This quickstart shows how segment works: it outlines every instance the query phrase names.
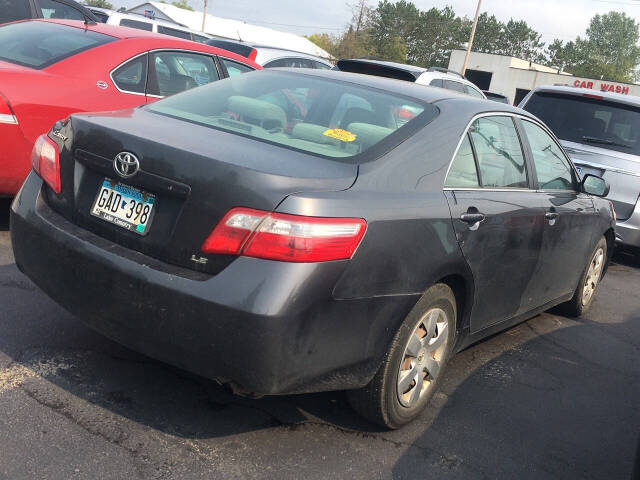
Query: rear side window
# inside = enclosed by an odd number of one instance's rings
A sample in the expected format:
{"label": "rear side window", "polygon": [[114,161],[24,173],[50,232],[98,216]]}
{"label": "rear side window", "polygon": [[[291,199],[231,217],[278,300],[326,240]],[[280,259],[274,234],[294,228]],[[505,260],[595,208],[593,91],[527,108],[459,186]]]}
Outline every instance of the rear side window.
{"label": "rear side window", "polygon": [[30,18],[32,16],[28,0],[0,0],[0,23],[5,23]]}
{"label": "rear side window", "polygon": [[187,31],[184,31],[159,25],[158,28],[158,33],[180,38],[188,40],[191,40],[191,33]]}
{"label": "rear side window", "polygon": [[18,23],[0,26],[0,59],[5,61],[24,66],[41,69],[79,53],[116,40],[116,38],[106,35],[83,29],[58,24],[39,21]]}
{"label": "rear side window", "polygon": [[109,19],[109,15],[103,12],[95,10],[91,10],[91,11],[96,18],[102,23],[107,23],[108,19]]}
{"label": "rear side window", "polygon": [[147,55],[143,55],[136,58],[123,65],[113,72],[112,78],[117,87],[124,92],[144,94],[147,80]]}
{"label": "rear side window", "polygon": [[528,121],[523,121],[524,129],[531,148],[538,182],[538,188],[546,190],[575,190],[575,180],[570,166],[563,153],[554,140],[542,128],[535,124]]}
{"label": "rear side window", "polygon": [[484,98],[483,94],[477,90],[467,85],[465,85],[465,89],[468,95],[478,98]]}
{"label": "rear side window", "polygon": [[449,80],[445,80],[444,83],[444,88],[462,93],[467,93],[463,84],[459,82]]}
{"label": "rear side window", "polygon": [[291,68],[313,68],[313,63],[311,60],[304,58],[297,58],[291,57],[289,58],[283,58],[272,61],[264,64],[264,68],[286,67]]}
{"label": "rear side window", "polygon": [[209,39],[210,38],[201,35],[195,34],[193,34],[193,41],[195,41],[199,43],[206,43]]}
{"label": "rear side window", "polygon": [[445,183],[445,187],[454,188],[475,188],[479,187],[479,182],[475,160],[470,140],[468,134],[466,134],[454,159]]}
{"label": "rear side window", "polygon": [[171,95],[215,81],[219,79],[213,57],[202,54],[195,54],[177,51],[154,52],[150,55],[152,72],[149,83],[149,93],[154,95],[165,96]]}
{"label": "rear side window", "polygon": [[428,84],[431,86],[442,88],[444,88],[444,83],[442,79],[434,79]]}
{"label": "rear side window", "polygon": [[120,20],[119,25],[122,26],[148,31],[153,31],[153,23],[145,22],[124,18]]}
{"label": "rear side window", "polygon": [[313,61],[311,62],[314,67],[314,68],[319,69],[328,69],[326,70],[333,68],[329,65],[327,65],[321,62],[315,61]]}
{"label": "rear side window", "polygon": [[224,64],[227,70],[229,77],[233,77],[233,76],[249,72],[253,70],[253,68],[237,62],[222,58],[221,59],[222,63]]}
{"label": "rear side window", "polygon": [[81,11],[66,4],[53,0],[39,0],[39,4],[41,9],[43,18],[50,19],[84,20],[84,16]]}
{"label": "rear side window", "polygon": [[491,116],[477,119],[472,125],[469,131],[477,157],[478,166],[483,187],[492,188],[528,188],[526,165],[521,145],[512,117],[505,116]]}

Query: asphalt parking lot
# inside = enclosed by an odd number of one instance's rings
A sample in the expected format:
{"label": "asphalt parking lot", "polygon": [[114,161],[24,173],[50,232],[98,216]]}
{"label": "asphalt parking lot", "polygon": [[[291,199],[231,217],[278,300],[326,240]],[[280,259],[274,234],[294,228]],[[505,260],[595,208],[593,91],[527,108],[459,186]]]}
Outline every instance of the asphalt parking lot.
{"label": "asphalt parking lot", "polygon": [[422,479],[531,478],[629,479],[640,429],[640,296],[640,260],[618,253],[587,317],[574,320],[546,313],[468,349],[454,358],[441,391],[419,420],[398,431],[386,432],[354,416],[341,392],[251,400],[235,397],[216,384],[143,357],[99,336],[47,298],[15,266],[11,251],[7,218],[0,221],[0,479],[56,478],[271,478],[275,479],[366,478]]}

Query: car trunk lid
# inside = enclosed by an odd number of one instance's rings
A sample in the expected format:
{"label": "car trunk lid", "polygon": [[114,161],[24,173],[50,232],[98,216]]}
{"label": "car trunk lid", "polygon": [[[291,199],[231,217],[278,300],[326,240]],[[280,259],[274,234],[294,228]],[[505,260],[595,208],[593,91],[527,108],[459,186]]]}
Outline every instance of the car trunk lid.
{"label": "car trunk lid", "polygon": [[[76,115],[60,133],[64,137],[69,137],[61,154],[62,193],[59,197],[48,191],[50,205],[78,225],[114,242],[169,263],[215,274],[232,261],[233,257],[202,254],[200,246],[217,223],[231,208],[239,206],[271,211],[291,193],[345,190],[353,184],[357,175],[357,166],[294,151],[234,134],[152,113],[141,108],[119,112]],[[154,213],[145,236],[91,215],[93,205],[105,179],[141,190],[155,196]],[[121,152],[133,153],[139,160],[140,171],[129,178],[120,178],[114,168],[114,159]]]}

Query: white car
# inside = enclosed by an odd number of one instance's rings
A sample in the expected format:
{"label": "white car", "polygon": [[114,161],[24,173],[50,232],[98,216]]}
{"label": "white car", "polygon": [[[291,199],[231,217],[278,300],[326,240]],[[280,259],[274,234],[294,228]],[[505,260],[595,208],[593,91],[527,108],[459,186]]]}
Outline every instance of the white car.
{"label": "white car", "polygon": [[225,39],[214,38],[206,42],[207,44],[233,52],[243,56],[253,61],[264,68],[280,67],[297,68],[332,69],[333,65],[328,60],[301,52],[258,45],[250,43],[233,41]]}
{"label": "white car", "polygon": [[95,7],[86,7],[103,23],[113,25],[118,25],[148,31],[150,31],[201,43],[205,43],[212,37],[202,32],[194,31],[177,23],[149,18],[140,14],[125,13],[107,9]]}
{"label": "white car", "polygon": [[437,67],[426,68],[392,62],[368,59],[342,59],[337,62],[336,69],[348,72],[372,75],[408,81],[424,85],[442,88],[467,94],[474,97],[486,99],[485,94],[475,85],[457,72]]}

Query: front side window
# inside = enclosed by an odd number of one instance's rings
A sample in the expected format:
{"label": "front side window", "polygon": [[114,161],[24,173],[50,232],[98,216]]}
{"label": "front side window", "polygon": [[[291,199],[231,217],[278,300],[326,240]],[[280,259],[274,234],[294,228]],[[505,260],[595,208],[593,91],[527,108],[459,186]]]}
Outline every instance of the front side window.
{"label": "front side window", "polygon": [[483,187],[488,188],[528,188],[525,160],[519,138],[512,118],[508,116],[490,116],[477,119],[472,125],[469,131],[477,157],[477,160]]}
{"label": "front side window", "polygon": [[41,69],[81,52],[117,40],[113,37],[81,28],[77,28],[59,24],[39,21],[8,24],[0,27],[0,59],[12,63],[33,68]]}
{"label": "front side window", "polygon": [[313,61],[311,62],[314,68],[318,69],[327,70],[333,68],[329,65],[325,64],[321,62],[315,61]]}
{"label": "front side window", "polygon": [[157,52],[151,54],[150,59],[152,71],[149,82],[148,93],[161,96],[168,96],[218,80],[219,78],[213,57],[207,55],[173,51]]}
{"label": "front side window", "polygon": [[147,55],[143,55],[131,60],[114,71],[112,75],[112,78],[117,87],[122,91],[132,93],[144,94],[147,80]]}
{"label": "front side window", "polygon": [[140,21],[124,18],[120,20],[119,25],[131,28],[147,31],[153,31],[153,24],[148,22]]}
{"label": "front side window", "polygon": [[575,180],[570,166],[563,153],[554,140],[540,126],[528,121],[523,121],[524,129],[531,148],[538,182],[538,188],[545,190],[575,190]]}
{"label": "front side window", "polygon": [[444,83],[442,79],[435,79],[431,81],[429,85],[432,86],[442,88],[444,88]]}
{"label": "front side window", "polygon": [[29,2],[24,0],[0,0],[0,23],[6,23],[24,19],[31,18],[31,12]]}
{"label": "front side window", "polygon": [[445,187],[452,188],[476,188],[480,186],[477,171],[474,155],[468,133],[466,134],[453,161],[445,183]]}
{"label": "front side window", "polygon": [[449,80],[445,80],[444,83],[444,88],[462,93],[467,93],[463,84],[459,82]]}
{"label": "front side window", "polygon": [[66,4],[61,3],[54,0],[39,0],[39,4],[41,9],[43,18],[50,19],[84,20],[84,16],[81,11]]}
{"label": "front side window", "polygon": [[473,97],[485,99],[482,93],[474,88],[467,85],[465,85],[466,93],[471,96]]}
{"label": "front side window", "polygon": [[[412,125],[423,126],[437,115],[437,108],[413,99],[345,82],[312,76],[274,70],[256,72],[237,76],[157,102],[147,107],[150,111],[235,134],[320,156],[338,158],[356,157],[384,141],[388,149],[412,134]],[[397,111],[408,110],[414,116],[397,122]]]}
{"label": "front side window", "polygon": [[277,67],[296,68],[313,68],[313,64],[311,60],[304,58],[291,57],[289,58],[283,58],[271,61],[265,64],[263,68],[273,68]]}
{"label": "front side window", "polygon": [[229,60],[221,57],[221,60],[227,70],[229,77],[231,77],[248,72],[253,71],[253,68],[235,61]]}

